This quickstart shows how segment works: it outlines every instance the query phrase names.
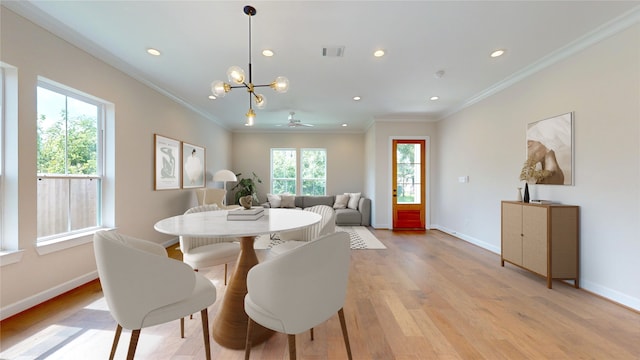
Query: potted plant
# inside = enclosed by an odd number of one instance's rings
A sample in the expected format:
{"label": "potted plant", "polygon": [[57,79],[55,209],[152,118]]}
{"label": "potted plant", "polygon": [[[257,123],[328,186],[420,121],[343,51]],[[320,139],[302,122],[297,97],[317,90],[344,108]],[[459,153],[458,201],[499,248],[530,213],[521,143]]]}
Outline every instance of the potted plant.
{"label": "potted plant", "polygon": [[261,179],[252,171],[252,178],[240,178],[241,174],[240,172],[235,176],[241,179],[239,181],[231,190],[236,190],[235,195],[235,203],[239,205],[239,199],[244,196],[251,195],[253,199],[254,204],[258,204],[259,200],[257,196],[256,183],[262,183]]}
{"label": "potted plant", "polygon": [[543,170],[538,167],[538,163],[532,157],[528,157],[524,164],[520,174],[520,180],[525,181],[525,187],[523,200],[526,204],[530,201],[530,197],[529,193],[528,184],[529,183],[535,184],[547,177],[552,173],[548,170]]}

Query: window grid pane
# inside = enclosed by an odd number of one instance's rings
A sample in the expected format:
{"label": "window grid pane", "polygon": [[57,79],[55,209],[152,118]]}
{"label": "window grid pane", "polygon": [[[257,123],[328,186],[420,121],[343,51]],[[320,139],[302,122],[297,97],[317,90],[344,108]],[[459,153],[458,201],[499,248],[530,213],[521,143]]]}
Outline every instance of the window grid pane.
{"label": "window grid pane", "polygon": [[301,167],[302,189],[302,195],[326,195],[326,149],[301,149]]}
{"label": "window grid pane", "polygon": [[323,180],[303,180],[303,195],[325,195],[326,193],[326,182]]}
{"label": "window grid pane", "polygon": [[59,178],[48,179],[46,178],[40,178],[37,182],[37,195],[38,199],[37,208],[38,215],[37,234],[38,238],[41,238],[68,232],[69,230],[69,212],[70,208],[69,185],[69,179]]}
{"label": "window grid pane", "polygon": [[70,231],[74,231],[98,226],[98,201],[98,192],[100,188],[100,179],[94,179],[78,178],[76,179],[69,179],[70,185],[70,203],[75,205],[70,208],[69,219]]}
{"label": "window grid pane", "polygon": [[271,193],[278,194],[288,193],[292,194],[296,194],[296,149],[271,149]]}
{"label": "window grid pane", "polygon": [[286,193],[291,194],[295,194],[295,180],[290,180],[274,179],[272,183],[273,183],[273,187],[272,192],[274,194],[284,194]]}

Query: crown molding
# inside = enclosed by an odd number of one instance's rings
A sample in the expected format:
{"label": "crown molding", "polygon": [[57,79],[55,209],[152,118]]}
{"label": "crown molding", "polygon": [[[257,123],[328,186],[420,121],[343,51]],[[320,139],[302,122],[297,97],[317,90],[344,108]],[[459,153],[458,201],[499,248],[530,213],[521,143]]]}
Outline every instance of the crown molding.
{"label": "crown molding", "polygon": [[70,28],[65,24],[44,13],[41,9],[29,2],[25,1],[9,1],[7,2],[1,2],[3,6],[32,22],[37,26],[43,28],[59,38],[86,52],[100,61],[124,73],[132,78],[190,110],[207,119],[226,130],[230,130],[228,126],[224,124],[207,112],[195,106],[163,88],[148,80],[134,68],[126,62]]}
{"label": "crown molding", "polygon": [[634,25],[640,23],[640,5],[626,13],[604,24],[572,42],[551,53],[519,71],[468,99],[459,106],[442,115],[438,120],[442,120],[505,89],[535,74],[540,71],[553,65],[603,40],[629,28]]}

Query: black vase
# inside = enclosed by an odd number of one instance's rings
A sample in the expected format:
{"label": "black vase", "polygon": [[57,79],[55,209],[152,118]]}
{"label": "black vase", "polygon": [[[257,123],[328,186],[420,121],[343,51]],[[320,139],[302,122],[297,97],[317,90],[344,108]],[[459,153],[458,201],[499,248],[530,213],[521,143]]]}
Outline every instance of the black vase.
{"label": "black vase", "polygon": [[530,199],[530,197],[528,187],[528,183],[525,183],[524,194],[523,200],[525,203],[529,203]]}

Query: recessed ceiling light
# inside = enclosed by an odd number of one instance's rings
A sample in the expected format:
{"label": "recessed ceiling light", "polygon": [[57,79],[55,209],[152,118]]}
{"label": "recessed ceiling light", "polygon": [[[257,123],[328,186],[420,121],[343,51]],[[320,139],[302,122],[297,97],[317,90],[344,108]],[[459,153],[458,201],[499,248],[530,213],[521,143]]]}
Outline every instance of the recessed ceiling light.
{"label": "recessed ceiling light", "polygon": [[263,56],[267,57],[271,57],[275,54],[274,53],[273,51],[269,49],[266,49],[262,51]]}
{"label": "recessed ceiling light", "polygon": [[213,95],[209,95],[208,98],[212,100],[218,99],[217,98],[217,97]]}
{"label": "recessed ceiling light", "polygon": [[499,49],[494,51],[489,55],[493,58],[495,58],[503,55],[503,54],[507,51],[503,49]]}
{"label": "recessed ceiling light", "polygon": [[359,96],[354,96],[353,99],[355,101],[360,101],[361,99],[361,97]]}
{"label": "recessed ceiling light", "polygon": [[431,99],[430,100],[434,101],[439,99],[439,97],[437,96],[433,96],[429,98]]}
{"label": "recessed ceiling light", "polygon": [[381,57],[385,55],[385,51],[381,49],[377,50],[372,54],[376,57]]}
{"label": "recessed ceiling light", "polygon": [[340,126],[345,127],[349,126],[345,123],[344,123]]}
{"label": "recessed ceiling light", "polygon": [[162,54],[161,53],[159,50],[152,48],[148,48],[147,51],[147,53],[154,56],[158,56]]}

